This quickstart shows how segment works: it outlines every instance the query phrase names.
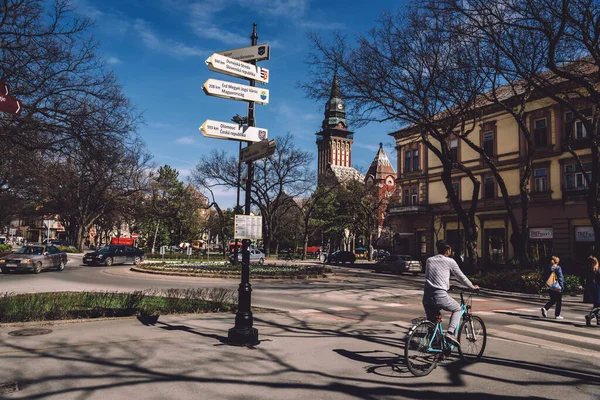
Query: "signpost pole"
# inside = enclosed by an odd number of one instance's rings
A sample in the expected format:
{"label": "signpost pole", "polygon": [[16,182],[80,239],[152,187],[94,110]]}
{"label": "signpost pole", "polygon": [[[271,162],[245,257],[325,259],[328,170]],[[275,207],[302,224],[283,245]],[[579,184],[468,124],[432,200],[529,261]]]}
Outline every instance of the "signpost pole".
{"label": "signpost pole", "polygon": [[[228,331],[228,340],[230,344],[246,346],[259,344],[258,330],[253,327],[253,316],[251,310],[251,286],[249,280],[249,269],[250,259],[249,246],[251,241],[248,239],[242,239],[242,263],[241,282],[238,290],[239,294],[238,309],[235,320],[235,326]],[[250,208],[251,192],[254,170],[252,161],[247,161],[247,175],[245,195],[245,215],[250,215]],[[248,115],[247,120],[250,127],[255,126],[254,102],[250,101],[248,104]],[[258,38],[256,22],[253,26],[253,32],[251,36],[252,46],[256,46]],[[250,80],[250,86],[255,86],[255,80]],[[254,59],[250,64],[257,65]]]}

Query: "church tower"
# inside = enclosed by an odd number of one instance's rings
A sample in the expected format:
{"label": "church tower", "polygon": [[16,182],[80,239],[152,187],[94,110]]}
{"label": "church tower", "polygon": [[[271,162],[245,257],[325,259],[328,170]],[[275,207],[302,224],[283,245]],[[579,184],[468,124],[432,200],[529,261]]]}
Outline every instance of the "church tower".
{"label": "church tower", "polygon": [[337,72],[334,75],[330,97],[325,106],[324,119],[322,123],[321,131],[316,133],[317,139],[316,141],[318,149],[318,184],[322,183],[326,174],[331,170],[337,178],[341,180],[354,179],[359,179],[362,175],[351,167],[352,155],[353,132],[347,130],[346,114],[345,105],[341,97]]}

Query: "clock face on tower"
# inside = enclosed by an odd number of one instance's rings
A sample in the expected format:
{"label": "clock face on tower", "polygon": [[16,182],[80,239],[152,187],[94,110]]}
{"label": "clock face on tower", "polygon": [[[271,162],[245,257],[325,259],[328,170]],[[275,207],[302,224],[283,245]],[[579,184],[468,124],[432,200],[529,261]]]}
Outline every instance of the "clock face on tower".
{"label": "clock face on tower", "polygon": [[343,104],[340,103],[339,102],[337,106],[338,110],[342,110],[343,108]]}

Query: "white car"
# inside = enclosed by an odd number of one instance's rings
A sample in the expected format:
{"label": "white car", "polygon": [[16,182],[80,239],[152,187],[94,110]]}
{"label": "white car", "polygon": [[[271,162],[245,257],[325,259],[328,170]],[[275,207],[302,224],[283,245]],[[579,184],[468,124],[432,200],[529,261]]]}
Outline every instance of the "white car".
{"label": "white car", "polygon": [[[250,249],[250,264],[256,264],[260,265],[264,264],[265,256],[266,255],[259,250],[257,249]],[[242,263],[242,255],[241,248],[238,253],[238,263]],[[232,252],[229,256],[229,260],[232,262],[234,258],[234,253]]]}

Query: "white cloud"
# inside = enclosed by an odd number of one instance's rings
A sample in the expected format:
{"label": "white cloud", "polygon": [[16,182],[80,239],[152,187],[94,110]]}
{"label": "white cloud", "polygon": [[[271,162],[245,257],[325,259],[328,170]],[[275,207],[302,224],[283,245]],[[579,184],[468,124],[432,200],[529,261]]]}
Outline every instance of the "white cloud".
{"label": "white cloud", "polygon": [[194,56],[206,56],[207,52],[195,47],[188,46],[182,43],[173,41],[169,39],[162,39],[154,33],[147,22],[141,19],[136,19],[133,25],[133,29],[141,39],[143,44],[148,48],[177,57]]}
{"label": "white cloud", "polygon": [[268,14],[275,16],[284,17],[294,19],[304,16],[308,9],[308,0],[241,0],[241,4],[250,8],[263,11]]}
{"label": "white cloud", "polygon": [[187,145],[195,143],[195,141],[193,137],[191,136],[184,136],[186,137],[181,137],[176,139],[175,142],[179,144],[183,144]]}
{"label": "white cloud", "polygon": [[121,64],[121,60],[116,57],[108,57],[107,59],[107,63],[111,65],[116,65]]}

